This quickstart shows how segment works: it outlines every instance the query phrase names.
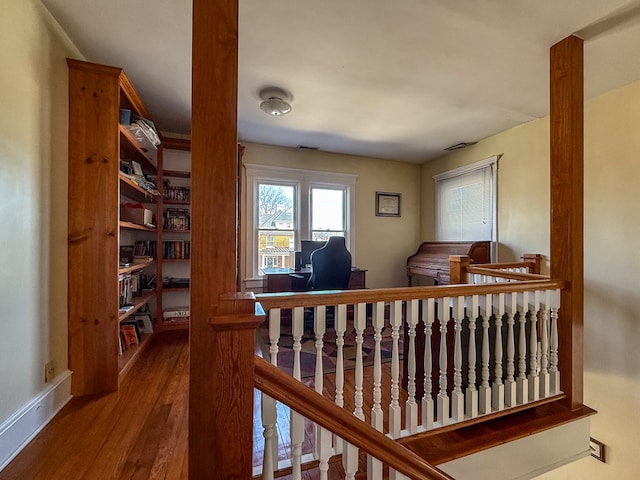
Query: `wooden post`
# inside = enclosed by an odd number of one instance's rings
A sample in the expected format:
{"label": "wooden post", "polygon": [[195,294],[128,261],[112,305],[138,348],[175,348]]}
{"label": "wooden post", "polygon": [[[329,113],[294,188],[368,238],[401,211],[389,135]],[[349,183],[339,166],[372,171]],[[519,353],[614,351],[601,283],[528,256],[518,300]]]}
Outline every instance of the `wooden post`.
{"label": "wooden post", "polygon": [[[230,316],[233,310],[240,310],[243,319],[249,312],[242,302],[230,302],[236,306],[229,307],[228,299],[215,306],[223,294],[236,291],[236,190],[237,162],[237,69],[238,41],[238,0],[193,0],[192,80],[192,221],[190,361],[189,418],[189,479],[220,478],[249,478],[251,474],[251,406],[243,411],[242,417],[235,411],[245,404],[245,385],[249,362],[253,366],[252,336],[241,319],[239,327]],[[215,315],[212,321],[216,328],[209,326],[211,313]]]}
{"label": "wooden post", "polygon": [[583,84],[583,40],[575,36],[569,36],[551,47],[550,54],[550,204],[551,208],[550,225],[550,265],[552,278],[568,280],[568,287],[562,291],[561,298],[559,326],[559,364],[561,385],[571,409],[581,406],[583,399],[583,176],[583,139],[584,135],[583,116],[584,103]]}
{"label": "wooden post", "polygon": [[538,254],[525,253],[521,257],[523,261],[531,264],[529,269],[529,273],[540,274],[542,265],[542,261],[544,260],[544,255]]}
{"label": "wooden post", "polygon": [[450,284],[464,284],[468,283],[467,278],[467,269],[470,264],[470,257],[466,255],[449,255],[450,269]]}
{"label": "wooden post", "polygon": [[212,420],[210,429],[204,432],[210,438],[214,448],[207,452],[198,450],[206,459],[193,459],[190,445],[189,479],[218,478],[243,479],[252,477],[253,430],[253,414],[254,364],[255,352],[254,348],[255,330],[264,318],[264,314],[255,315],[255,298],[253,292],[224,294],[221,298],[215,311],[209,321],[213,341],[208,355],[215,359],[218,366],[210,375],[213,393],[206,405]]}

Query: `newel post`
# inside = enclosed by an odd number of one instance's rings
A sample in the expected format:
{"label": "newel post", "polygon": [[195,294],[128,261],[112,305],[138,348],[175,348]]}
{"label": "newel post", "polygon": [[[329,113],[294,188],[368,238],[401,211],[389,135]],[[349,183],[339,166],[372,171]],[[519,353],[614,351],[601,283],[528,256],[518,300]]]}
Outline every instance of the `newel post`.
{"label": "newel post", "polygon": [[466,255],[449,255],[450,271],[450,284],[463,284],[468,283],[467,276],[467,269],[470,264],[470,257]]}
{"label": "newel post", "polygon": [[528,262],[531,266],[530,265],[529,273],[536,274],[540,274],[541,270],[542,262],[544,259],[544,255],[538,254],[525,253],[521,257],[524,262]]}
{"label": "newel post", "polygon": [[[215,360],[216,368],[211,372],[212,380],[211,385],[213,393],[207,404],[213,418],[209,434],[213,442],[213,448],[207,454],[210,458],[209,464],[215,466],[215,471],[197,478],[219,478],[240,479],[251,478],[252,474],[254,378],[255,351],[254,347],[255,329],[264,319],[264,312],[256,312],[255,295],[251,292],[240,292],[222,295],[208,322],[211,329],[211,349],[209,353]],[[208,476],[217,473],[220,477]]]}

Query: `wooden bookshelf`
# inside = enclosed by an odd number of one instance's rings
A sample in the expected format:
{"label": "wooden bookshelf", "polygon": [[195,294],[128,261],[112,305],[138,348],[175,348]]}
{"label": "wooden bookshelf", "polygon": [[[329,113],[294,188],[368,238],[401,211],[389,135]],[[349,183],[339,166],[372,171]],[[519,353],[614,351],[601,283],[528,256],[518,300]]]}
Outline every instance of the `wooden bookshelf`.
{"label": "wooden bookshelf", "polygon": [[162,168],[162,145],[152,148],[141,145],[129,129],[120,124],[120,109],[126,109],[143,118],[150,119],[150,115],[123,69],[68,58],[69,78],[69,124],[68,229],[69,367],[73,372],[72,395],[100,394],[117,390],[121,373],[131,368],[141,352],[153,339],[148,337],[141,343],[126,350],[120,355],[120,322],[143,310],[150,301],[160,295],[161,288],[132,298],[133,308],[123,314],[119,312],[121,278],[144,272],[161,279],[161,260],[119,268],[120,242],[155,241],[157,246],[161,240],[161,228],[153,228],[120,220],[120,205],[124,202],[141,203],[154,212],[156,220],[162,217],[160,192],[147,190],[121,171],[121,161],[137,162],[145,175],[157,175]]}

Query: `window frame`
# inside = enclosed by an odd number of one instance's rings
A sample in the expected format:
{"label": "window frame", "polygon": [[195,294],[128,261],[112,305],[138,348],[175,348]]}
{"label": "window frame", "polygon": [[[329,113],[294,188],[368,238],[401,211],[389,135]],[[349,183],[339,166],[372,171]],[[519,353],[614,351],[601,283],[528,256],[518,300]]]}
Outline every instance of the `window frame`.
{"label": "window frame", "polygon": [[258,239],[257,219],[258,211],[258,189],[260,183],[267,183],[294,186],[294,250],[300,250],[300,239],[311,239],[311,188],[320,188],[343,189],[345,196],[344,202],[345,228],[345,243],[355,260],[355,194],[357,175],[351,174],[254,164],[244,164],[246,179],[246,207],[247,213],[245,217],[245,280],[264,278],[259,274],[257,245]]}

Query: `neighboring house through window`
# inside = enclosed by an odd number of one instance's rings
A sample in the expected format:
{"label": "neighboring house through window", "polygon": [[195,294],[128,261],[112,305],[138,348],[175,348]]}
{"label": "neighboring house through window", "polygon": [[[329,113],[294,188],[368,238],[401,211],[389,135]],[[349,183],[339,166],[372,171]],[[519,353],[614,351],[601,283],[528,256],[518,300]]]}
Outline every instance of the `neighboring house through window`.
{"label": "neighboring house through window", "polygon": [[355,192],[356,175],[325,172],[250,164],[245,164],[247,179],[247,231],[249,235],[247,239],[246,273],[248,277],[256,277],[263,274],[263,268],[285,268],[294,266],[294,252],[300,249],[300,240],[325,240],[332,236],[345,236],[347,246],[353,255],[354,235],[353,236]]}
{"label": "neighboring house through window", "polygon": [[453,170],[439,174],[433,177],[436,184],[436,240],[441,241],[474,241],[489,240],[493,242],[492,260],[495,261],[495,243],[497,239],[497,169],[499,156],[494,156],[487,159]]}

